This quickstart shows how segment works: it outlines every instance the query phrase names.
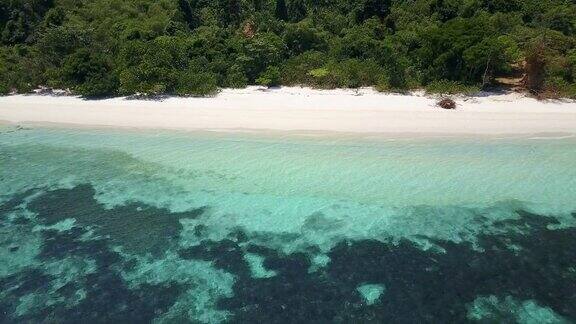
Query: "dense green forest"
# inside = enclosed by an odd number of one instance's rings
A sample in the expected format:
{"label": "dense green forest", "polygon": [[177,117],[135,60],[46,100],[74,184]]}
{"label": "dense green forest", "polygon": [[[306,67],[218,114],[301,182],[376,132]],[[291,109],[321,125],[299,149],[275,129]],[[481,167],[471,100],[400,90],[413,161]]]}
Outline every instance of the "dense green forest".
{"label": "dense green forest", "polygon": [[423,87],[433,92],[463,92],[497,85],[499,78],[523,77],[522,83],[527,90],[542,96],[576,97],[576,0],[84,0],[0,0],[0,93],[27,92],[41,85],[71,90],[87,97],[135,94],[211,95],[222,87],[243,87],[250,84],[274,85],[306,85],[322,88],[373,86],[382,91],[400,91]]}

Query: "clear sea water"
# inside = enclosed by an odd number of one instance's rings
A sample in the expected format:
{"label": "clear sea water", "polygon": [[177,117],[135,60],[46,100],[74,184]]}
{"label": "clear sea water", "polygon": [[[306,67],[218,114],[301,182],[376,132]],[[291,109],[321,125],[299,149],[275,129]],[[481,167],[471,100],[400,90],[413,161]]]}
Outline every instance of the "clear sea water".
{"label": "clear sea water", "polygon": [[467,138],[394,138],[231,133],[199,133],[48,128],[0,127],[0,323],[463,323],[467,322],[568,323],[576,321],[576,139],[535,137]]}

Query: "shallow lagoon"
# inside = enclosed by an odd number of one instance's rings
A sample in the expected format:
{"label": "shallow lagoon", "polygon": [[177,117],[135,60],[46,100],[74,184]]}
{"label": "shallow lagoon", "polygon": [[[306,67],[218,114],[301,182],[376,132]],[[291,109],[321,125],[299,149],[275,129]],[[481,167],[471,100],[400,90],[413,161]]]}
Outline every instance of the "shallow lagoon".
{"label": "shallow lagoon", "polygon": [[0,135],[0,322],[28,321],[67,322],[314,322],[446,322],[502,321],[526,323],[562,323],[576,320],[576,161],[576,140],[572,138],[513,137],[489,138],[394,138],[232,133],[180,133],[176,132],[2,127]]}

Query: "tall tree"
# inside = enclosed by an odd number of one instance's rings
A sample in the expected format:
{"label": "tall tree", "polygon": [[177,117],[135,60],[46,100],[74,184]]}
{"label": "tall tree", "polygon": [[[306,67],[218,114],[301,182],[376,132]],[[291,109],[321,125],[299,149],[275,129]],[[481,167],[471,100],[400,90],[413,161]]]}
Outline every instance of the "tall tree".
{"label": "tall tree", "polygon": [[307,10],[305,2],[305,0],[291,0],[288,6],[288,10],[290,21],[296,22],[300,21],[305,18],[307,14]]}
{"label": "tall tree", "polygon": [[6,44],[13,44],[30,41],[29,37],[33,34],[35,28],[49,9],[54,5],[54,0],[45,0],[29,1],[4,1],[0,6],[0,23],[1,41]]}
{"label": "tall tree", "polygon": [[200,25],[200,21],[198,17],[195,12],[196,6],[196,0],[192,0],[192,3],[189,2],[189,0],[180,0],[178,1],[179,7],[184,16],[184,18],[188,26],[191,30],[195,29]]}
{"label": "tall tree", "polygon": [[285,0],[276,0],[276,6],[275,13],[277,18],[284,21],[288,20],[288,12]]}
{"label": "tall tree", "polygon": [[531,93],[536,94],[540,93],[542,91],[545,79],[546,67],[546,46],[544,42],[540,40],[531,45],[526,53],[525,62],[525,75],[523,81],[525,86]]}
{"label": "tall tree", "polygon": [[237,25],[240,20],[242,8],[241,5],[240,0],[220,0],[219,5],[222,11],[222,22],[226,25]]}
{"label": "tall tree", "polygon": [[390,12],[391,4],[391,0],[366,0],[359,2],[360,7],[358,9],[356,13],[356,17],[357,21],[361,22],[367,19],[374,17],[385,18]]}

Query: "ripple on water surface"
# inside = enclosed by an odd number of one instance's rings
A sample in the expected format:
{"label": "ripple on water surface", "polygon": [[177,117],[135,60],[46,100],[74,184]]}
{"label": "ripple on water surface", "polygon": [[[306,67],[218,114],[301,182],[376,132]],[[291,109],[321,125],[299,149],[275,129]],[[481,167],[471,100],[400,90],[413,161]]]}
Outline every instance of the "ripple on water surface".
{"label": "ripple on water surface", "polygon": [[223,135],[79,130],[25,129],[0,135],[0,322],[78,321],[111,322],[474,322],[567,323],[576,319],[576,253],[576,213],[576,143],[569,138],[550,141],[523,139],[489,140],[453,139],[381,141],[377,140],[269,138],[228,134]]}

